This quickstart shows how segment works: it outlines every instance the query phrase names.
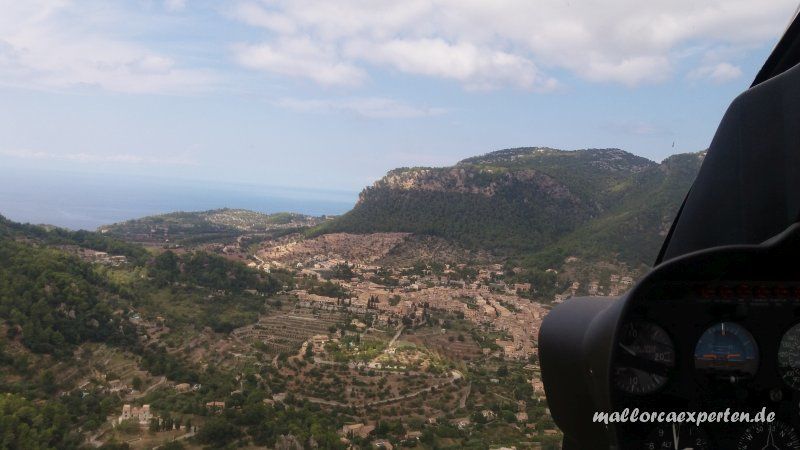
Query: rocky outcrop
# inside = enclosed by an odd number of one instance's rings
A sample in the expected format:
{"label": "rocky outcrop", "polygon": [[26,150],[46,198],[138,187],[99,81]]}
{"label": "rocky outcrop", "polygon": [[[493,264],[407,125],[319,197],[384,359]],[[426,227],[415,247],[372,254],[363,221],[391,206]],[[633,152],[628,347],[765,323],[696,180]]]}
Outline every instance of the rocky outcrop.
{"label": "rocky outcrop", "polygon": [[515,184],[525,184],[554,199],[565,200],[574,203],[579,203],[580,199],[569,190],[569,188],[552,177],[533,169],[511,170],[490,169],[477,167],[456,167],[449,168],[435,168],[401,169],[392,171],[369,187],[359,197],[359,202],[363,201],[369,189],[389,189],[411,191],[417,190],[421,191],[444,192],[481,195],[487,197],[493,197],[501,188],[511,186]]}

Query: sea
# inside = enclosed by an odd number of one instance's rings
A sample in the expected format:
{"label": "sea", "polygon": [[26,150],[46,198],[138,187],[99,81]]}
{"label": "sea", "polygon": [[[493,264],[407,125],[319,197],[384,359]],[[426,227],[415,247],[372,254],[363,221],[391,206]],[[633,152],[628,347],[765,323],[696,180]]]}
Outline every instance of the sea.
{"label": "sea", "polygon": [[100,226],[146,216],[177,211],[198,211],[221,208],[241,208],[265,213],[294,212],[312,215],[338,215],[350,210],[356,202],[358,193],[349,191],[263,185],[256,183],[228,183],[170,179],[142,176],[124,176],[113,174],[85,174],[66,172],[40,172],[0,170],[0,215],[18,222],[54,225],[70,229],[96,230]]}

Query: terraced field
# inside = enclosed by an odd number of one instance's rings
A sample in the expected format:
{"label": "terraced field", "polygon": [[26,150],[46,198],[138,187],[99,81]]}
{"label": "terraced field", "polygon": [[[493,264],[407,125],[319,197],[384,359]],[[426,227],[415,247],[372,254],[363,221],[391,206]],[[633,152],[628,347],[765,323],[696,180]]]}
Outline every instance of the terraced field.
{"label": "terraced field", "polygon": [[412,334],[404,334],[403,340],[425,347],[442,355],[443,356],[453,360],[471,360],[483,356],[481,348],[473,339],[469,333],[455,333],[451,331],[443,333],[438,329],[419,331]]}
{"label": "terraced field", "polygon": [[303,342],[315,335],[328,333],[328,329],[333,325],[340,326],[345,318],[340,312],[316,311],[298,308],[290,312],[277,314],[263,317],[255,324],[233,330],[232,336],[239,341],[252,343],[261,342],[271,353],[293,352],[298,350]]}

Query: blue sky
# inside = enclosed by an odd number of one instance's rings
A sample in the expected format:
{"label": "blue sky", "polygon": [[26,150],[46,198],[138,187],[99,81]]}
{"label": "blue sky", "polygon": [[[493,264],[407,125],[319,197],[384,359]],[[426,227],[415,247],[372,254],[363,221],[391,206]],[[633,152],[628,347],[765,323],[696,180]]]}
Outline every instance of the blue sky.
{"label": "blue sky", "polygon": [[12,170],[37,171],[57,178],[59,173],[102,173],[214,182],[244,182],[262,185],[357,191],[397,166],[450,165],[463,158],[507,147],[546,146],[558,148],[617,147],[658,161],[673,153],[705,149],[728,103],[749,84],[796,9],[795,1],[710,1],[446,0],[367,1],[361,0],[125,1],[0,1],[0,165]]}

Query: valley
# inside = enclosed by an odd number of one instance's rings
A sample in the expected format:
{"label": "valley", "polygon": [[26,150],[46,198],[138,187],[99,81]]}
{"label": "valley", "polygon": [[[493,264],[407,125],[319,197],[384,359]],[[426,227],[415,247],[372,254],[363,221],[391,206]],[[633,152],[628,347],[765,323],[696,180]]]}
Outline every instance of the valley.
{"label": "valley", "polygon": [[550,418],[539,373],[537,339],[540,323],[553,305],[577,295],[621,295],[645,272],[654,248],[638,246],[643,240],[657,242],[672,211],[676,209],[702,155],[679,155],[659,164],[615,150],[568,152],[537,148],[503,151],[467,160],[450,169],[398,169],[365,191],[352,211],[340,217],[314,217],[285,213],[270,215],[231,209],[164,214],[101,227],[95,234],[0,221],[4,276],[15,283],[0,284],[0,312],[5,323],[0,378],[10,416],[33,400],[52,407],[60,430],[55,435],[60,447],[147,448],[412,448],[560,448],[560,434]]}

